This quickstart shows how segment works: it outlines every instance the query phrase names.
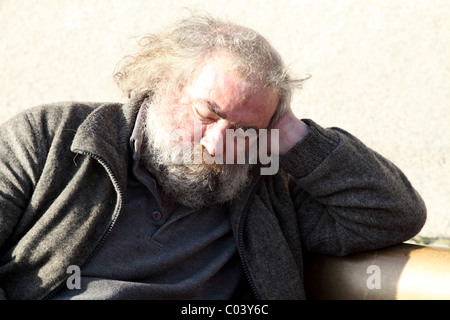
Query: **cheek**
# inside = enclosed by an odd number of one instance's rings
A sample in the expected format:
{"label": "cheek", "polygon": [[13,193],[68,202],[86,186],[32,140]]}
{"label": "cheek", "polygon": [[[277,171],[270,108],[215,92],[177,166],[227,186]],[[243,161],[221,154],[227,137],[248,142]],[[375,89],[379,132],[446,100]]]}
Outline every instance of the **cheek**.
{"label": "cheek", "polygon": [[166,127],[161,129],[166,131],[169,136],[171,136],[173,141],[184,141],[185,144],[189,140],[192,144],[194,132],[194,128],[192,112],[189,112],[189,108],[187,104],[183,103],[179,100],[171,99],[166,99],[161,101],[157,108],[156,112],[160,114],[161,118],[165,120],[158,125]]}
{"label": "cheek", "polygon": [[197,143],[201,140],[203,130],[202,129],[202,124],[200,121],[196,120],[188,106],[184,105],[180,105],[172,110],[172,116],[174,120],[175,127],[178,132],[182,132],[185,137],[192,143]]}
{"label": "cheek", "polygon": [[190,111],[189,113],[189,108],[187,104],[182,103],[179,101],[172,101],[172,102],[166,105],[166,112],[165,110],[166,115],[173,119],[173,122],[175,126],[181,129],[182,128],[187,128],[187,124],[191,122],[192,122],[192,116]]}

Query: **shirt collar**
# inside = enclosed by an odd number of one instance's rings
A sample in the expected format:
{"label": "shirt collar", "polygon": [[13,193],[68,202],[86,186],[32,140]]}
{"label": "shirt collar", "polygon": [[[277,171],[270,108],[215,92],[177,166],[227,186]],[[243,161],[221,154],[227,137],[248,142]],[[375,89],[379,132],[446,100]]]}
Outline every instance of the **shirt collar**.
{"label": "shirt collar", "polygon": [[130,139],[130,146],[132,155],[133,163],[133,170],[137,167],[141,158],[141,149],[144,138],[144,128],[145,114],[147,99],[145,99],[141,106],[139,110],[133,130]]}

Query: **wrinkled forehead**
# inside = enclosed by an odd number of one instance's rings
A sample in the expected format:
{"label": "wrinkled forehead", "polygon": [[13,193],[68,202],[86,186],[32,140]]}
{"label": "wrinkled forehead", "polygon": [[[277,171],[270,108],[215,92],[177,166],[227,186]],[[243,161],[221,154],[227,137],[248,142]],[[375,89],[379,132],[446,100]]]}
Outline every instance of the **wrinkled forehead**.
{"label": "wrinkled forehead", "polygon": [[260,80],[261,76],[258,76],[259,71],[255,70],[251,75],[244,76],[238,65],[235,64],[235,59],[233,55],[229,53],[221,53],[207,58],[198,66],[193,74],[188,81],[186,86],[189,93],[194,93],[194,88],[197,92],[204,91],[208,92],[220,90],[224,95],[226,94],[240,98],[254,94],[268,93],[271,89],[274,94],[278,92],[274,88],[263,85],[263,81]]}
{"label": "wrinkled forehead", "polygon": [[215,106],[216,114],[221,114],[226,115],[224,118],[238,124],[249,126],[256,126],[260,128],[266,128],[278,105],[278,94],[271,89],[261,87],[245,79],[233,68],[228,65],[226,61],[216,61],[212,60],[204,66],[192,80],[186,88],[186,94],[193,100],[200,100]]}
{"label": "wrinkled forehead", "polygon": [[267,90],[266,81],[264,79],[266,76],[263,66],[258,67],[252,66],[251,70],[248,70],[248,66],[243,58],[236,54],[224,51],[219,51],[205,56],[195,69],[188,82],[192,83],[192,82],[197,81],[200,77],[205,78],[206,76],[213,77],[213,75],[224,75],[222,74],[232,75],[232,79],[236,81],[239,80],[240,87],[246,90],[259,91],[259,92]]}

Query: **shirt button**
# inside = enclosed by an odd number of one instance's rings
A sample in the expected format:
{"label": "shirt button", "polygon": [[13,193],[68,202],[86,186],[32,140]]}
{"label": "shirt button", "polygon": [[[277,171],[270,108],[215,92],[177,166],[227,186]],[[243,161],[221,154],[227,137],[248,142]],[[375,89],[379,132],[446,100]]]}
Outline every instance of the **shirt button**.
{"label": "shirt button", "polygon": [[152,214],[152,216],[153,220],[158,221],[160,220],[162,216],[161,212],[158,211],[154,211]]}

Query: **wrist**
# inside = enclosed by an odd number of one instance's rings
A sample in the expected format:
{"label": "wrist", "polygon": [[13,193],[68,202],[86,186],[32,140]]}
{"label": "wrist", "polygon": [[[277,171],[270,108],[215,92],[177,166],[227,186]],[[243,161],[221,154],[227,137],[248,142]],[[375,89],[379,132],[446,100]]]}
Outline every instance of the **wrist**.
{"label": "wrist", "polygon": [[280,165],[295,178],[300,178],[309,174],[327,158],[338,146],[341,142],[341,138],[336,131],[323,128],[313,121],[308,119],[303,120],[309,129],[309,133],[286,154],[280,161]]}
{"label": "wrist", "polygon": [[288,123],[284,124],[283,129],[283,134],[280,134],[280,138],[279,153],[280,155],[284,155],[286,153],[304,138],[309,132],[309,127],[306,123],[301,120],[297,118],[292,118]]}

